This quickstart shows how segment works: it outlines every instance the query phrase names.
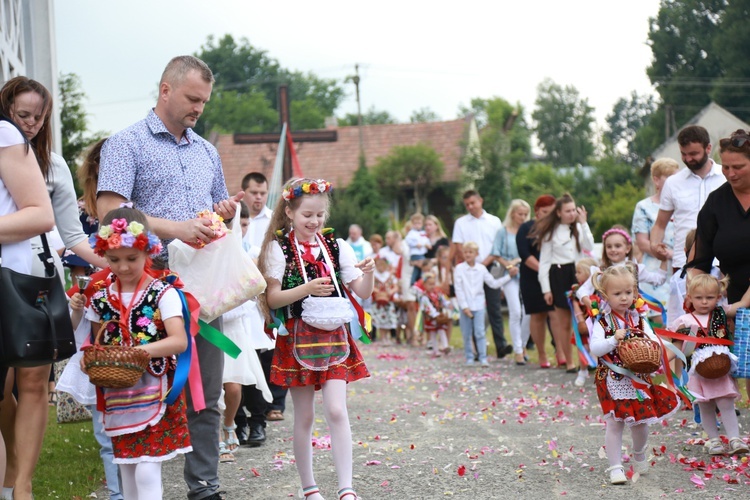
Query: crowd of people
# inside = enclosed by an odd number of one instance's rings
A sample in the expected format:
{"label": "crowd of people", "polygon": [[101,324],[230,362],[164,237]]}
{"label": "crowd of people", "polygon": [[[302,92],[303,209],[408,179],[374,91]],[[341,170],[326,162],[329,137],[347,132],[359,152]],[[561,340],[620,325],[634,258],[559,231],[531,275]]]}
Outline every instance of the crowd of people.
{"label": "crowd of people", "polygon": [[[625,426],[632,432],[634,471],[646,474],[648,425],[664,420],[689,401],[676,389],[653,383],[650,373],[634,372],[617,350],[626,341],[654,339],[671,344],[666,372],[688,373],[687,388],[697,402],[696,419],[704,424],[707,454],[748,453],[747,441],[740,433],[733,403],[741,394],[729,371],[711,379],[699,366],[714,356],[725,356],[734,370],[750,362],[731,347],[732,321],[740,309],[750,307],[750,260],[745,255],[747,214],[750,209],[750,135],[741,130],[720,141],[721,166],[710,158],[712,146],[706,129],[690,125],[678,135],[684,170],[673,159],[659,159],[650,166],[655,193],[636,205],[631,228],[615,225],[602,235],[599,256],[586,212],[569,194],[543,195],[532,202],[512,200],[503,220],[485,210],[480,192],[470,189],[461,197],[467,213],[456,219],[450,238],[436,216],[414,213],[402,229],[364,236],[367,229],[353,223],[345,241],[325,227],[333,184],[323,179],[292,179],[286,183],[275,207],[268,207],[269,182],[259,171],[245,175],[240,190],[230,197],[216,149],[192,130],[212,92],[213,76],[207,65],[193,56],[179,56],[170,61],[162,74],[156,105],[144,119],[91,147],[78,174],[84,196],[78,201],[66,162],[51,151],[51,94],[39,83],[21,76],[0,88],[0,236],[5,266],[23,274],[42,275],[40,236],[56,227],[72,275],[95,275],[95,286],[71,289],[70,311],[79,349],[101,331],[101,342],[144,350],[151,362],[140,380],[128,391],[93,387],[80,351],[67,365],[57,385],[90,409],[111,499],[161,498],[161,463],[184,453],[184,475],[190,500],[221,499],[218,463],[233,461],[240,445],[262,446],[267,422],[285,419],[287,392],[294,402],[293,452],[304,498],[322,499],[313,471],[312,442],[315,392],[321,390],[336,472],[338,500],[354,500],[351,428],[347,411],[347,384],[370,375],[356,339],[367,341],[365,311],[372,315],[372,341],[426,348],[430,357],[449,356],[468,366],[491,367],[492,356],[528,366],[528,348],[537,349],[539,369],[550,369],[545,332],[551,330],[556,366],[571,375],[570,383],[583,388],[595,368],[594,384],[607,423],[605,437],[609,479],[614,485],[627,482],[620,453]],[[209,323],[241,349],[232,356],[199,334],[193,341],[183,312],[181,284],[169,270],[168,243],[177,239],[200,248],[218,237],[211,220],[196,214],[211,210],[227,223],[239,218],[243,248],[261,271],[267,287],[264,293]],[[42,448],[52,374],[49,365],[1,369],[0,404],[0,470],[5,498],[32,499],[32,477]],[[184,386],[178,368],[189,345],[197,352],[196,378]],[[722,442],[717,429],[717,410],[728,440]],[[503,303],[507,309],[509,340],[505,337]],[[496,351],[488,354],[487,326]],[[458,343],[464,356],[450,355]],[[457,324],[461,340],[450,338]]]}

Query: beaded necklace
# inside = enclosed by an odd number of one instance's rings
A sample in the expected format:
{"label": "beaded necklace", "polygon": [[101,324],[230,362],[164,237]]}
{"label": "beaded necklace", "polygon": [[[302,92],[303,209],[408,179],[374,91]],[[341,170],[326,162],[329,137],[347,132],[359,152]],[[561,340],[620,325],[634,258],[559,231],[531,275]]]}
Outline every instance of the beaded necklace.
{"label": "beaded necklace", "polygon": [[[289,234],[289,240],[291,245],[293,245],[293,256],[295,265],[300,275],[302,276],[306,273],[303,272],[302,263],[299,256],[299,249],[297,245],[298,243],[294,234],[294,230],[291,230]],[[320,233],[316,233],[317,238],[322,245],[321,250],[327,252],[329,258],[332,254],[325,239]],[[333,275],[333,279],[335,279],[335,268],[330,271]]]}

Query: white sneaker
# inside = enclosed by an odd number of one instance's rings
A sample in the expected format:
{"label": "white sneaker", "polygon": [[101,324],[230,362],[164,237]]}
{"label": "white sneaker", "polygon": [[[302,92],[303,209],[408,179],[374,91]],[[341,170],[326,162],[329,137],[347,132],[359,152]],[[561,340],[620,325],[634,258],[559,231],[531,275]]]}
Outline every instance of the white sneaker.
{"label": "white sneaker", "polygon": [[627,478],[624,472],[623,465],[617,465],[608,468],[607,470],[610,474],[610,483],[614,485],[619,485],[627,483]]}
{"label": "white sneaker", "polygon": [[574,385],[578,387],[583,387],[588,377],[588,371],[579,371],[577,376],[574,382]]}

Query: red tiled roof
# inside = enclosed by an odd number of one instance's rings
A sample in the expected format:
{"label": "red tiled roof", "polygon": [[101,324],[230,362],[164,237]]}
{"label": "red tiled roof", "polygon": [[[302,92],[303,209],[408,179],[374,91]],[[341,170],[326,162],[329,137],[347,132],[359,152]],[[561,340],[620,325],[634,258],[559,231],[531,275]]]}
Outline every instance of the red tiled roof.
{"label": "red tiled roof", "polygon": [[[468,122],[465,118],[453,121],[363,126],[363,141],[368,166],[374,165],[379,157],[386,156],[394,146],[424,143],[431,145],[439,154],[444,164],[443,181],[457,181],[460,176],[460,165]],[[332,181],[336,187],[345,187],[351,180],[358,166],[359,148],[359,135],[357,126],[334,127],[338,132],[338,140],[334,142],[295,143],[302,171],[306,177],[323,178]],[[219,135],[212,138],[221,158],[228,188],[231,193],[240,189],[243,176],[252,171],[259,171],[271,179],[278,144],[234,144],[233,135]]]}

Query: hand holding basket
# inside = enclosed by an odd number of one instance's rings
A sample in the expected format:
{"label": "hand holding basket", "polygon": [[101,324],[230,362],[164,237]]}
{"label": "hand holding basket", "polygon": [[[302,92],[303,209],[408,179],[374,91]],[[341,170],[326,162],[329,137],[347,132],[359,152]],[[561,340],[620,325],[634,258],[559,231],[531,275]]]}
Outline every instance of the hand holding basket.
{"label": "hand holding basket", "polygon": [[625,339],[620,342],[617,348],[617,352],[625,367],[632,372],[638,374],[649,374],[658,370],[661,365],[661,357],[662,353],[659,343],[644,336],[636,336],[631,333],[636,332],[643,334],[642,330],[630,329]]}

